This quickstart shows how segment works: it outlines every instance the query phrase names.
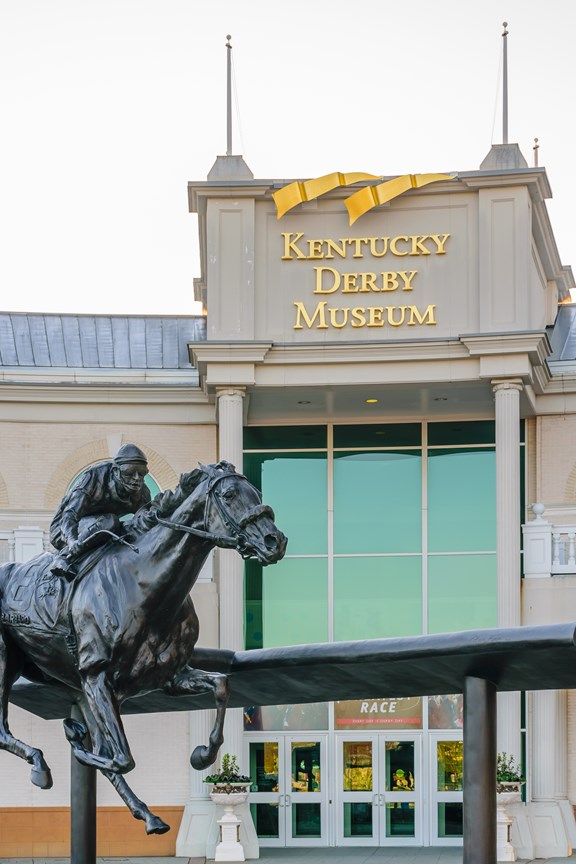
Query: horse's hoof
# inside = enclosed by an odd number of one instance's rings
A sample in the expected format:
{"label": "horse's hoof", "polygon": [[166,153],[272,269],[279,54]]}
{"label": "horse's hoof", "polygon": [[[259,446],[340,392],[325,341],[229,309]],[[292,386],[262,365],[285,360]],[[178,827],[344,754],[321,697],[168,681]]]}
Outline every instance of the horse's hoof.
{"label": "horse's hoof", "polygon": [[146,834],[164,834],[170,831],[170,826],[157,816],[152,815],[151,817],[146,820]]}
{"label": "horse's hoof", "polygon": [[70,718],[68,718],[63,720],[63,724],[66,737],[70,743],[75,742],[82,743],[87,734],[87,729],[83,722]]}
{"label": "horse's hoof", "polygon": [[195,748],[190,757],[190,762],[193,768],[197,770],[202,770],[206,768],[216,760],[214,759],[210,760],[209,755],[209,748],[205,746],[200,745]]}
{"label": "horse's hoof", "polygon": [[42,770],[32,769],[31,774],[31,782],[35,785],[42,789],[50,789],[53,785],[52,775],[49,769]]}

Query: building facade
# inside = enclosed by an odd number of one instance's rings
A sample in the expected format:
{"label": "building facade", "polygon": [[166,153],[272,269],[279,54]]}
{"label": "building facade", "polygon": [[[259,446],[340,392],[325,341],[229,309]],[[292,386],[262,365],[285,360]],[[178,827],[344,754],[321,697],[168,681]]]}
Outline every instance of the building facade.
{"label": "building facade", "polygon": [[[152,479],[161,490],[174,486],[181,471],[222,457],[241,467],[275,510],[277,523],[290,539],[285,559],[266,569],[220,549],[194,589],[202,626],[201,644],[237,649],[576,620],[576,451],[572,445],[576,425],[576,318],[570,300],[573,272],[560,261],[545,203],[551,193],[544,168],[528,168],[514,145],[493,148],[480,170],[399,183],[387,201],[378,181],[334,175],[317,184],[254,180],[239,157],[220,157],[207,181],[189,184],[190,209],[199,215],[201,273],[194,288],[208,315],[197,319],[163,319],[0,315],[0,548],[5,559],[21,560],[42,549],[51,515],[72,479],[88,465],[111,456],[122,441],[133,441],[147,453]],[[397,700],[370,693],[363,702],[234,709],[227,720],[225,751],[237,754],[253,779],[250,807],[261,845],[445,845],[462,843],[461,697],[456,694]],[[576,703],[572,692],[507,694],[499,700],[499,748],[525,763],[527,805],[518,811],[515,840],[526,857],[566,853],[576,841],[572,804],[576,803]],[[133,785],[150,806],[172,807],[181,823],[177,837],[147,839],[104,788],[100,800],[124,845],[101,847],[103,854],[205,853],[214,841],[212,812],[201,777],[188,769],[188,752],[210,729],[210,711],[128,719],[137,762]],[[37,819],[41,807],[66,811],[66,783],[45,794],[28,788],[26,766],[0,752],[0,769],[9,780],[0,803],[2,824],[10,825],[15,805],[21,821]],[[67,744],[56,721],[44,723],[15,710],[12,725],[21,737],[42,745],[54,763],[67,764]]]}

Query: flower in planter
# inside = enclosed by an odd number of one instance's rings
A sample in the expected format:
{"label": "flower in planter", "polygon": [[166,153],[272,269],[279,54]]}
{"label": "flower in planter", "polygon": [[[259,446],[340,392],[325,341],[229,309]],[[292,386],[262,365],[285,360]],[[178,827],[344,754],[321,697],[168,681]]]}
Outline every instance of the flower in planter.
{"label": "flower in planter", "polygon": [[204,782],[214,784],[214,791],[223,791],[230,792],[240,785],[245,786],[251,784],[251,779],[248,775],[241,774],[236,757],[227,753],[222,756],[221,766],[219,771],[206,777]]}
{"label": "flower in planter", "polygon": [[498,753],[497,760],[497,774],[496,778],[498,783],[521,783],[525,782],[525,778],[522,773],[519,765],[516,764],[513,756],[509,756],[506,752]]}

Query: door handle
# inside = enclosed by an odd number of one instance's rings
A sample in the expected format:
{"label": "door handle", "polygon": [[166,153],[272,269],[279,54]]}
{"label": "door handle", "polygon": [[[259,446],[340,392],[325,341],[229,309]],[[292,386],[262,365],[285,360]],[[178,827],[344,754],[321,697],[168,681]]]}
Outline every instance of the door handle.
{"label": "door handle", "polygon": [[383,806],[385,803],[385,798],[383,794],[379,794],[379,806]]}
{"label": "door handle", "polygon": [[285,798],[285,806],[290,806],[291,804],[291,796],[288,794],[284,796]]}
{"label": "door handle", "polygon": [[377,807],[379,804],[379,795],[375,793],[374,795],[373,793],[373,799],[372,806]]}

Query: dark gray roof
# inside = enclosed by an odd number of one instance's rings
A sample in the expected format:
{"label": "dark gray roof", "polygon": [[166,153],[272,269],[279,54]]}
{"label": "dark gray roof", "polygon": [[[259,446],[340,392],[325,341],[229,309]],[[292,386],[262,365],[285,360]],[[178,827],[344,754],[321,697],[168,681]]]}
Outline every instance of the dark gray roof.
{"label": "dark gray roof", "polygon": [[103,368],[173,369],[190,367],[188,342],[206,340],[206,319],[201,316],[175,317],[165,316],[126,316],[0,313],[0,366]]}
{"label": "dark gray roof", "polygon": [[576,304],[566,304],[559,307],[555,323],[549,335],[552,351],[552,355],[548,358],[551,362],[576,360]]}

